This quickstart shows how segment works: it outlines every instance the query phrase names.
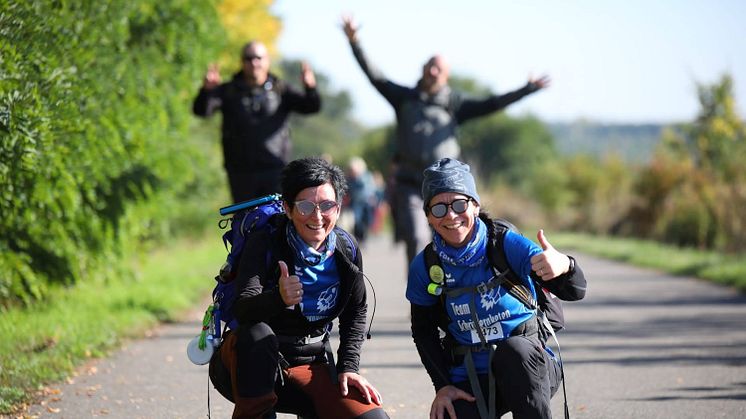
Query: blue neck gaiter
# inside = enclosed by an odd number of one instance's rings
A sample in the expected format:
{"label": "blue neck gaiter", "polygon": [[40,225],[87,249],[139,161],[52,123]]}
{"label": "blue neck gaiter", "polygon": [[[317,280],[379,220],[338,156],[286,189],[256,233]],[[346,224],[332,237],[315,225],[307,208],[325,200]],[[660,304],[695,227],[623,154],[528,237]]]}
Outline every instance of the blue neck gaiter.
{"label": "blue neck gaiter", "polygon": [[474,235],[471,239],[465,246],[457,248],[448,245],[439,234],[435,233],[433,241],[435,250],[440,258],[443,262],[454,266],[467,267],[471,267],[479,265],[484,259],[486,255],[487,227],[481,219],[476,218],[475,229]]}
{"label": "blue neck gaiter", "polygon": [[294,251],[298,260],[302,260],[307,266],[315,266],[322,263],[333,254],[336,246],[336,235],[333,230],[329,234],[322,245],[319,251],[308,245],[299,235],[292,222],[288,222],[286,232],[288,243]]}

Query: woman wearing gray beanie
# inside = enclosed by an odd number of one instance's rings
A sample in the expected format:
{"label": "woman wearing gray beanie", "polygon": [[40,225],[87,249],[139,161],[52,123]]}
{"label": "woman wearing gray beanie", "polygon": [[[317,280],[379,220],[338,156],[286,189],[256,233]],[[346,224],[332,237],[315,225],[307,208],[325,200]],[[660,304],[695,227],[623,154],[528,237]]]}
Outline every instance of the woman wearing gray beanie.
{"label": "woman wearing gray beanie", "polygon": [[[425,169],[422,193],[426,217],[433,231],[433,241],[411,261],[406,295],[411,304],[412,335],[422,361],[435,386],[436,394],[431,406],[430,418],[495,418],[511,410],[514,418],[551,418],[550,400],[562,380],[560,365],[545,343],[551,327],[542,322],[541,298],[545,288],[562,300],[574,301],[584,298],[586,279],[574,259],[554,249],[540,229],[537,235],[540,247],[514,230],[509,223],[499,222],[480,212],[480,198],[468,165],[454,159],[444,158]],[[446,335],[441,340],[439,328]]]}

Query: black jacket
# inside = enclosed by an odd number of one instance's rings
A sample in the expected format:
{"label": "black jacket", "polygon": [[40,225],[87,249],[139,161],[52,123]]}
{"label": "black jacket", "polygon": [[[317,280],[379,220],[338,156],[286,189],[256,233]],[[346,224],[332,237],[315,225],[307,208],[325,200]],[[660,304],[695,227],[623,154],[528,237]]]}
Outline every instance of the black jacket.
{"label": "black jacket", "polygon": [[[294,253],[287,242],[286,231],[287,218],[282,213],[270,221],[276,227],[271,234],[267,229],[247,236],[238,270],[236,282],[238,296],[233,308],[235,317],[240,324],[267,323],[277,335],[292,336],[320,335],[329,323],[338,317],[339,325],[340,344],[337,354],[337,372],[358,372],[360,353],[364,339],[367,311],[366,292],[362,270],[362,256],[353,238],[336,227],[337,247],[334,255],[340,277],[340,295],[337,306],[327,319],[309,322],[302,314],[298,306],[291,310],[287,309],[280,296],[278,283],[279,273],[278,261],[285,261],[292,276],[294,272]],[[354,255],[354,261],[347,255]],[[351,252],[352,247],[358,250]],[[342,246],[348,246],[344,251]]]}
{"label": "black jacket", "polygon": [[193,103],[193,114],[202,117],[209,117],[218,109],[223,113],[222,130],[222,141],[225,167],[228,171],[241,172],[257,172],[282,168],[290,158],[291,147],[289,129],[287,120],[291,112],[306,114],[319,112],[321,104],[317,90],[308,88],[303,93],[286,84],[271,74],[262,86],[252,88],[244,80],[241,71],[234,75],[233,79],[211,90],[201,89]]}

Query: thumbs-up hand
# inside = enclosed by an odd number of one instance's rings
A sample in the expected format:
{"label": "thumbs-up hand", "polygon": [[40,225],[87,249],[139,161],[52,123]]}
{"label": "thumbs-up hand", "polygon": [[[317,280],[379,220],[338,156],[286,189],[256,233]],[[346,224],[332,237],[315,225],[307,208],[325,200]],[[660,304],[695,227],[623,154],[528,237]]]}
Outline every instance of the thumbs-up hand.
{"label": "thumbs-up hand", "polygon": [[303,293],[302,284],[297,275],[289,275],[288,267],[284,261],[279,261],[278,264],[280,269],[279,286],[281,297],[286,306],[292,306],[301,302]]}
{"label": "thumbs-up hand", "polygon": [[570,261],[568,256],[557,251],[550,243],[545,236],[543,230],[539,230],[537,234],[537,239],[544,252],[534,255],[531,259],[532,269],[542,280],[547,281],[552,279],[569,271],[570,265]]}

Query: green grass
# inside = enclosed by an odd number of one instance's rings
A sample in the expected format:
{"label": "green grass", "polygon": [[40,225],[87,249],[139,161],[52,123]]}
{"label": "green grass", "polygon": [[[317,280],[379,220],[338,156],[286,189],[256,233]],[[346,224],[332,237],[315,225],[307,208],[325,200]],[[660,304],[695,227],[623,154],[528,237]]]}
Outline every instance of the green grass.
{"label": "green grass", "polygon": [[70,289],[57,290],[44,302],[25,309],[11,309],[0,313],[0,413],[10,413],[14,407],[28,401],[43,384],[66,378],[79,365],[89,358],[103,356],[120,344],[123,338],[141,336],[146,329],[160,322],[178,320],[181,315],[203,297],[207,297],[214,284],[213,278],[225,256],[225,251],[219,240],[208,238],[199,243],[184,241],[167,250],[156,251],[138,263],[136,278],[108,284],[96,283]]}
{"label": "green grass", "polygon": [[741,255],[726,255],[718,252],[704,251],[688,248],[680,248],[675,246],[634,239],[613,238],[572,233],[547,233],[552,244],[560,250],[568,252],[572,249],[589,254],[629,263],[634,265],[653,268],[676,275],[692,276],[735,287],[746,293],[746,259]]}

